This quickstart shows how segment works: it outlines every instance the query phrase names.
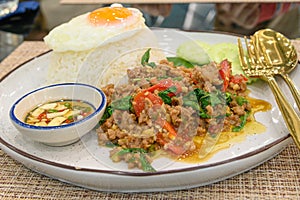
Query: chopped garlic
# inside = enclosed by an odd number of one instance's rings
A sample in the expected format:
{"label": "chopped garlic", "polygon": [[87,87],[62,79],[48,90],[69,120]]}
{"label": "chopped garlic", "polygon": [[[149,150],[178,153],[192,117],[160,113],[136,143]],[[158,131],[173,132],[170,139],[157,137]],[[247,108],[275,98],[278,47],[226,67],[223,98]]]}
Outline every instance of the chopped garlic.
{"label": "chopped garlic", "polygon": [[57,106],[57,103],[49,103],[45,104],[39,107],[46,110],[53,109]]}
{"label": "chopped garlic", "polygon": [[60,112],[48,113],[47,114],[47,118],[51,119],[59,116],[64,116],[68,111],[69,113],[69,109],[67,109],[65,110]]}
{"label": "chopped garlic", "polygon": [[48,126],[57,126],[62,124],[67,118],[63,117],[54,117],[56,118],[52,119],[53,120],[49,122]]}
{"label": "chopped garlic", "polygon": [[79,115],[81,111],[79,110],[73,110],[75,111],[70,110],[69,112],[65,114],[65,117],[74,116]]}
{"label": "chopped garlic", "polygon": [[154,130],[153,128],[149,128],[151,129],[145,129],[142,133],[141,135],[148,137],[147,136],[149,137],[155,135]]}
{"label": "chopped garlic", "polygon": [[68,108],[64,105],[60,104],[59,104],[54,108],[57,110],[63,110]]}
{"label": "chopped garlic", "polygon": [[36,118],[30,117],[28,117],[27,122],[29,123],[33,123],[41,121],[40,120]]}
{"label": "chopped garlic", "polygon": [[46,110],[39,108],[38,108],[34,110],[31,115],[34,117],[37,117]]}
{"label": "chopped garlic", "polygon": [[48,124],[46,122],[42,121],[37,123],[33,124],[36,126],[48,126]]}

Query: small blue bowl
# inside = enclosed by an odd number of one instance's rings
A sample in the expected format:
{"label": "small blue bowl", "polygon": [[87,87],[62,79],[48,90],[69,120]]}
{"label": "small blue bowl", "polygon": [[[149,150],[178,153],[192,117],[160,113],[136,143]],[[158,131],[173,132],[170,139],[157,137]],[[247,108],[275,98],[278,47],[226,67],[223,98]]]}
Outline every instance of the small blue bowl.
{"label": "small blue bowl", "polygon": [[[79,83],[64,83],[58,84],[51,85],[37,89],[26,94],[15,102],[10,110],[10,118],[14,126],[25,136],[35,141],[43,143],[52,146],[64,146],[76,142],[84,135],[93,129],[98,123],[104,113],[107,101],[106,97],[103,91],[93,86]],[[95,110],[93,113],[78,121],[68,124],[56,126],[36,126],[25,123],[24,121],[29,111],[42,104],[53,101],[62,100],[60,99],[81,100],[91,105]]]}

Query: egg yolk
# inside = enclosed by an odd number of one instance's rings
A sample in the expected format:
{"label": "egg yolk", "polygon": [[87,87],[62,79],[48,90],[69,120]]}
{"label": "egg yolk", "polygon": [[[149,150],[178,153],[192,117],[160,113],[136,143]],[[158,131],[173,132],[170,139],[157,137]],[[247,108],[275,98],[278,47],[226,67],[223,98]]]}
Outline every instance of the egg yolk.
{"label": "egg yolk", "polygon": [[89,21],[93,24],[98,26],[101,25],[116,25],[122,23],[124,20],[125,19],[131,16],[132,16],[132,11],[126,8],[122,7],[102,7],[104,8],[100,8],[90,13],[88,17]]}

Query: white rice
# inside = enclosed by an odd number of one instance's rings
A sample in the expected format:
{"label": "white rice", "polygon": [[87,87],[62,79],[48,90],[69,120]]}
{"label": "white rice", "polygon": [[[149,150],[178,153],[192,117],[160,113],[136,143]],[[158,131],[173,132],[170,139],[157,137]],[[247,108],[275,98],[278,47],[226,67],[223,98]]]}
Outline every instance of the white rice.
{"label": "white rice", "polygon": [[97,48],[89,50],[76,52],[75,51],[59,52],[52,52],[52,57],[50,63],[47,83],[77,82],[89,84],[99,87],[103,85],[111,82],[111,78],[124,75],[128,66],[135,66],[140,60],[141,56],[147,48],[157,48],[158,44],[155,35],[147,28],[146,28],[124,33],[120,35],[116,36],[105,42]]}
{"label": "white rice", "polygon": [[[128,69],[136,67],[142,67],[141,60],[141,59],[144,54],[148,49],[149,48],[141,48],[122,54],[113,60],[103,71],[100,75],[100,76],[98,80],[97,87],[102,87],[106,85],[111,83],[114,84],[119,84],[126,83],[127,81],[127,69]],[[150,54],[150,58],[149,62],[157,62],[163,59],[165,59],[165,56],[164,51],[158,48],[151,48]]]}

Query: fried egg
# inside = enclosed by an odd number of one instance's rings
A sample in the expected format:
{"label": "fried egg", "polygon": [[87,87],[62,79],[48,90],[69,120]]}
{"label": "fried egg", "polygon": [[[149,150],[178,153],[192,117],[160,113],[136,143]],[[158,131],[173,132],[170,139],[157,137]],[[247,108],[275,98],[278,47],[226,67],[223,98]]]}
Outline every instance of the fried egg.
{"label": "fried egg", "polygon": [[[110,39],[114,37],[114,40],[118,40],[117,35],[122,35],[122,33],[133,31],[143,28],[146,28],[145,21],[143,17],[141,12],[137,9],[133,8],[126,8],[119,4],[113,4],[109,7],[103,7],[76,17],[72,19],[68,22],[56,27],[52,30],[49,33],[44,39],[44,40],[48,47],[52,49],[56,52],[77,51],[83,51],[93,49],[100,46]],[[122,36],[118,37],[121,41]]]}

